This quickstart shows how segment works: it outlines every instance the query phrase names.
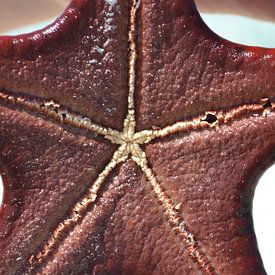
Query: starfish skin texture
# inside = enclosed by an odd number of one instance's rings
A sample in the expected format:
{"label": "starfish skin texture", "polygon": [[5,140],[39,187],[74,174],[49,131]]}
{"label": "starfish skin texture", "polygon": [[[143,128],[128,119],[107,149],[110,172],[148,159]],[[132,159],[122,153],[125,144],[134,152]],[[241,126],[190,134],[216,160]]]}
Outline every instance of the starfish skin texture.
{"label": "starfish skin texture", "polygon": [[43,30],[19,36],[0,38],[0,168],[4,184],[4,200],[0,212],[0,274],[265,274],[254,231],[251,210],[254,189],[261,174],[274,160],[275,136],[275,121],[274,50],[232,44],[216,36],[204,24],[191,0],[158,1],[154,0],[128,1],[94,0],[74,0],[58,20]]}
{"label": "starfish skin texture", "polygon": [[211,11],[212,12],[219,12],[230,13],[244,15],[249,17],[253,17],[271,21],[274,21],[274,13],[275,9],[274,2],[271,0],[264,1],[252,0],[251,1],[247,0],[237,0],[233,2],[227,1],[220,1],[217,6],[217,1],[213,0],[197,0],[196,2],[200,8],[200,11],[207,12]]}

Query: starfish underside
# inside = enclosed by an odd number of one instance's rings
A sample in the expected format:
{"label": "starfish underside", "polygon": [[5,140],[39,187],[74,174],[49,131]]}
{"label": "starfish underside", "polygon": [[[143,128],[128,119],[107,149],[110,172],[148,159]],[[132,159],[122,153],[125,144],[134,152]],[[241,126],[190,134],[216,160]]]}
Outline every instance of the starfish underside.
{"label": "starfish underside", "polygon": [[[141,1],[132,0],[130,5],[129,14],[128,45],[128,107],[122,130],[109,127],[93,122],[90,116],[79,115],[60,104],[55,100],[46,100],[20,95],[16,93],[3,90],[0,94],[0,101],[6,106],[12,108],[19,108],[34,115],[38,113],[40,118],[49,120],[62,125],[67,125],[73,129],[81,129],[85,131],[85,135],[91,134],[92,138],[97,137],[113,144],[116,148],[111,158],[93,182],[86,189],[83,194],[66,213],[66,217],[58,224],[41,247],[28,257],[28,265],[24,272],[34,272],[47,266],[65,237],[72,233],[75,227],[80,225],[89,211],[98,200],[104,189],[106,183],[115,169],[130,159],[140,168],[146,179],[163,214],[164,219],[168,223],[182,250],[187,252],[192,261],[196,263],[197,269],[208,274],[216,274],[219,270],[204,246],[191,229],[184,217],[185,213],[182,209],[182,200],[170,197],[169,188],[165,189],[165,179],[161,179],[150,163],[145,148],[149,146],[148,153],[150,154],[150,145],[155,146],[162,142],[172,142],[173,138],[207,130],[214,132],[223,127],[229,126],[244,119],[256,118],[264,120],[272,116],[275,110],[275,105],[272,100],[263,96],[257,99],[257,102],[242,104],[223,110],[214,111],[210,109],[201,115],[192,116],[193,118],[182,120],[163,126],[137,129],[136,125],[138,120],[135,103],[138,77],[136,70],[138,62],[138,27],[137,20]],[[187,10],[191,2],[185,1],[173,1],[182,4]]]}

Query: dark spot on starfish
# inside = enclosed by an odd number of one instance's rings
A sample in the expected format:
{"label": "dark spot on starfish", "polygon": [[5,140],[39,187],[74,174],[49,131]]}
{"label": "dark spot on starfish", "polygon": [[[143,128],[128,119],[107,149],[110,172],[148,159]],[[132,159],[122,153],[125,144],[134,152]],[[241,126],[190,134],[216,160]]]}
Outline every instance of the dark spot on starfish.
{"label": "dark spot on starfish", "polygon": [[264,109],[268,109],[272,107],[272,104],[270,100],[268,99],[266,100],[264,100],[262,105]]}
{"label": "dark spot on starfish", "polygon": [[209,113],[205,116],[207,117],[201,121],[204,121],[210,124],[213,124],[218,120],[216,115]]}

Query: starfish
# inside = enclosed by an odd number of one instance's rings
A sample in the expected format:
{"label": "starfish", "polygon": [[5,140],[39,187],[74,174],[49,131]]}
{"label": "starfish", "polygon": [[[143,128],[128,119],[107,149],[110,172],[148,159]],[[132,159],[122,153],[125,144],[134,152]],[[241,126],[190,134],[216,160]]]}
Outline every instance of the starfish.
{"label": "starfish", "polygon": [[[0,40],[0,47],[2,54],[0,83],[2,87],[0,94],[0,166],[5,188],[5,195],[0,217],[1,273],[86,274],[119,273],[155,274],[218,274],[265,274],[257,247],[251,216],[251,200],[258,175],[273,159],[270,154],[275,143],[274,92],[271,76],[273,72],[273,50],[244,47],[221,40],[208,30],[201,20],[193,1],[181,0],[173,1],[133,0],[128,2],[75,0],[54,24],[41,31],[17,37],[5,37]],[[127,77],[121,76],[120,70],[126,70]],[[123,55],[126,48],[127,52],[126,61]],[[71,71],[66,71],[66,61]],[[38,77],[34,73],[38,67]],[[109,51],[103,56],[106,47]],[[85,94],[92,89],[90,96]]]}

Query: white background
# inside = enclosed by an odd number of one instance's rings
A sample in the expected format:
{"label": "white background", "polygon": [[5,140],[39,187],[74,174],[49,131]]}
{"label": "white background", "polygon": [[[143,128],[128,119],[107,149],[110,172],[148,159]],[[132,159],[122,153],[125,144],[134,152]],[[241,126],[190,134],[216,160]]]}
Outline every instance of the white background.
{"label": "white background", "polygon": [[[0,34],[14,34],[26,32],[40,28],[53,21],[54,17],[60,14],[66,4],[70,0],[38,0],[34,1],[18,0],[0,0]],[[268,170],[261,179],[256,190],[253,207],[254,222],[260,250],[262,255],[267,272],[271,275],[275,275],[275,265],[273,248],[275,247],[275,205],[274,201],[275,195],[275,165]],[[243,44],[267,47],[275,47],[275,24],[250,19],[238,16],[226,15],[219,15],[204,14],[203,17],[211,29],[220,35],[232,41]],[[33,12],[32,17],[17,6],[21,5],[25,10]],[[0,201],[3,193],[2,183],[0,177]],[[49,8],[44,8],[46,3]],[[32,5],[33,1],[36,5]]]}

